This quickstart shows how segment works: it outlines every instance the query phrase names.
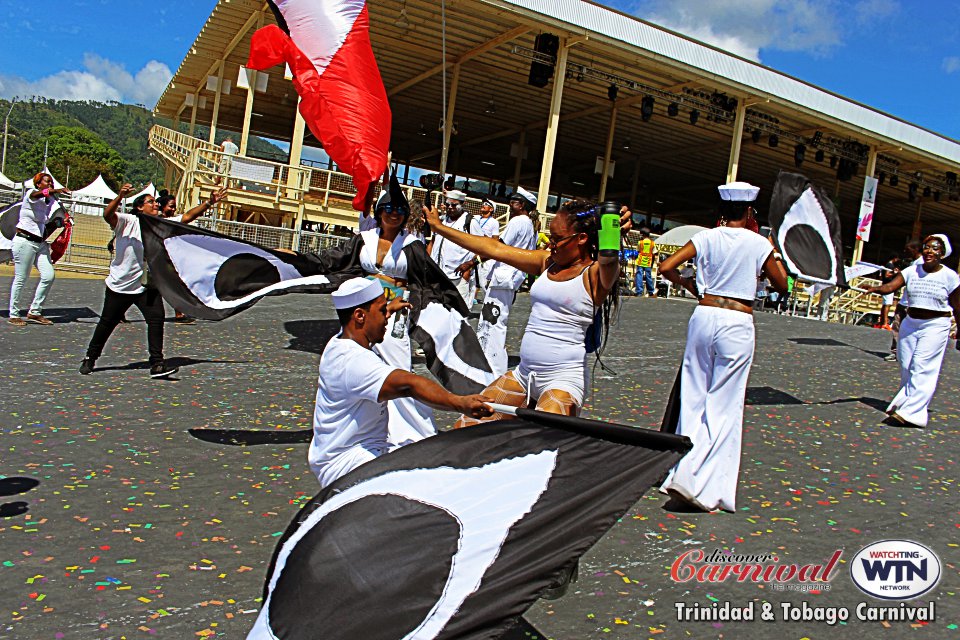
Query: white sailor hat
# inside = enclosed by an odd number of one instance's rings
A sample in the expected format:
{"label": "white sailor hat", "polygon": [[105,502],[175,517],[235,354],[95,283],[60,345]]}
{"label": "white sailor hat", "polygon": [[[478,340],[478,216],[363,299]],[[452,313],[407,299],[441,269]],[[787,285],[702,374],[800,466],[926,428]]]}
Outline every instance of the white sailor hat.
{"label": "white sailor hat", "polygon": [[510,199],[522,199],[529,203],[531,207],[536,207],[537,203],[537,196],[525,189],[518,186],[514,192],[510,195]]}
{"label": "white sailor hat", "polygon": [[750,202],[755,201],[760,191],[759,187],[757,187],[745,182],[731,182],[718,187],[718,189],[721,199],[727,201]]}
{"label": "white sailor hat", "polygon": [[950,256],[952,252],[952,247],[950,242],[948,238],[945,234],[933,234],[930,236],[940,240],[944,248],[944,253],[942,257],[946,258]]}
{"label": "white sailor hat", "polygon": [[496,205],[492,199],[488,198],[484,198],[481,202],[481,206],[489,206],[494,208],[495,210],[496,206]]}
{"label": "white sailor hat", "polygon": [[458,190],[450,190],[445,192],[445,196],[448,200],[452,199],[457,200],[462,202],[466,200],[466,194]]}
{"label": "white sailor hat", "polygon": [[343,282],[338,289],[331,294],[335,309],[351,309],[374,300],[383,295],[383,287],[375,280],[358,277]]}

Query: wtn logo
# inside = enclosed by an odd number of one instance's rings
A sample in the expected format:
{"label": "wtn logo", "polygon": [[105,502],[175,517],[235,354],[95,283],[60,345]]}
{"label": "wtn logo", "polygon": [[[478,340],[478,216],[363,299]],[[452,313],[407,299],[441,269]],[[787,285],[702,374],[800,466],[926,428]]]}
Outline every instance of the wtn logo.
{"label": "wtn logo", "polygon": [[903,540],[888,540],[874,543],[862,549],[855,555],[851,564],[851,578],[862,591],[877,598],[903,600],[914,598],[928,591],[936,585],[940,579],[941,567],[939,558],[928,548],[915,542]]}
{"label": "wtn logo", "polygon": [[888,582],[891,571],[895,572],[894,582],[898,583],[915,579],[927,580],[927,559],[922,560],[919,564],[907,560],[887,561],[870,561],[861,558],[863,569],[868,581],[879,580]]}

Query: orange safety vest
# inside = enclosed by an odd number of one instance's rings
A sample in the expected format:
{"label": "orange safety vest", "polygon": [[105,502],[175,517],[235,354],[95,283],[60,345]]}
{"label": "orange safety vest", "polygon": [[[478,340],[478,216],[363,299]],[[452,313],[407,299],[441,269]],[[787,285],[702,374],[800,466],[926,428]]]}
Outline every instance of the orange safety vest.
{"label": "orange safety vest", "polygon": [[637,266],[642,267],[651,267],[653,263],[654,251],[655,242],[650,238],[642,238],[638,244],[638,251]]}

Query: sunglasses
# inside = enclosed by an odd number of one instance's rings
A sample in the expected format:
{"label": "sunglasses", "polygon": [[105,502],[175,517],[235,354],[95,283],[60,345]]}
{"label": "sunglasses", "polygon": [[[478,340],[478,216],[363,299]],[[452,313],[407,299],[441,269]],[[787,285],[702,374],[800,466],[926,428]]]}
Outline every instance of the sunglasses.
{"label": "sunglasses", "polygon": [[570,239],[579,235],[579,233],[575,233],[559,238],[550,237],[547,244],[548,247],[558,248],[562,243]]}
{"label": "sunglasses", "polygon": [[402,206],[394,206],[390,204],[380,206],[378,210],[382,212],[382,213],[391,214],[395,213],[401,215],[405,215],[409,214],[410,210],[408,207]]}
{"label": "sunglasses", "polygon": [[940,252],[944,252],[944,247],[938,242],[933,243],[929,243],[922,245],[922,249],[926,250],[930,250]]}

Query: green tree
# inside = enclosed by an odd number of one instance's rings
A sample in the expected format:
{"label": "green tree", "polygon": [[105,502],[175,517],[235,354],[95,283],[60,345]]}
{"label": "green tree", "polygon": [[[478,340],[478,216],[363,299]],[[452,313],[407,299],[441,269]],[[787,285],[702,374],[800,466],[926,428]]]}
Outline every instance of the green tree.
{"label": "green tree", "polygon": [[65,180],[69,168],[71,186],[80,187],[85,186],[94,180],[98,173],[102,173],[108,182],[116,184],[123,176],[126,166],[124,159],[99,136],[83,127],[67,126],[56,126],[47,129],[44,136],[36,141],[20,155],[19,164],[23,167],[29,167],[31,171],[40,171],[43,167],[45,148],[47,155],[47,165],[53,174],[60,180]]}

